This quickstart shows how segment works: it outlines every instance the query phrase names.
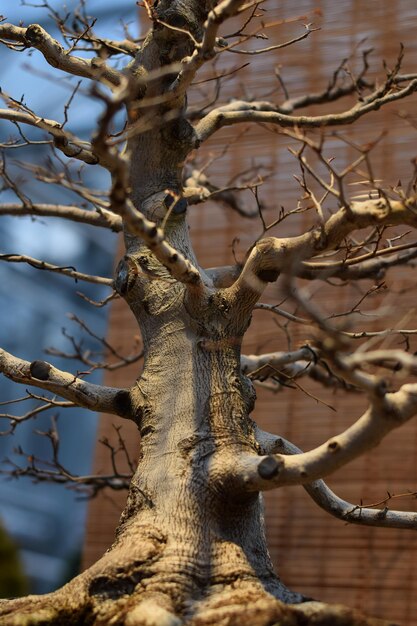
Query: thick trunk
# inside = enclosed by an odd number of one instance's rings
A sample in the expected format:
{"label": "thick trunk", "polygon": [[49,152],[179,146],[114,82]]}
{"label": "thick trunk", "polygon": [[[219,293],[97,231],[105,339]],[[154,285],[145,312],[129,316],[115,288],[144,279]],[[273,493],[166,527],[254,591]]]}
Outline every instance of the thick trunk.
{"label": "thick trunk", "polygon": [[[250,381],[241,374],[240,365],[241,328],[232,322],[214,299],[197,308],[192,302],[187,308],[187,295],[184,287],[165,277],[165,281],[136,280],[125,295],[140,323],[146,351],[144,371],[131,395],[132,409],[142,436],[141,457],[118,532],[118,542],[129,541],[129,534],[154,529],[162,539],[159,556],[151,568],[152,576],[143,586],[165,596],[174,604],[175,613],[187,611],[187,606],[231,585],[238,586],[243,580],[286,600],[301,600],[300,596],[287,592],[273,573],[265,542],[260,495],[235,493],[221,480],[221,459],[245,450],[258,451],[249,414],[253,404],[254,395]],[[140,249],[129,256],[130,265],[147,253]]]}
{"label": "thick trunk", "polygon": [[186,288],[167,277],[151,280],[131,271],[140,257],[149,254],[139,246],[119,267],[126,298],[140,323],[146,350],[144,370],[130,394],[119,399],[125,413],[135,419],[142,436],[141,455],[113,546],[97,563],[59,591],[44,597],[31,597],[0,605],[0,626],[59,625],[66,624],[108,626],[292,626],[304,624],[357,626],[383,623],[367,619],[347,609],[303,601],[303,597],[286,589],[273,571],[265,540],[261,495],[241,493],[223,479],[222,462],[243,451],[261,452],[249,414],[253,406],[254,394],[250,381],[240,372],[240,339],[247,320],[231,321],[221,305],[222,299],[209,298],[204,307],[191,314],[187,305]]}

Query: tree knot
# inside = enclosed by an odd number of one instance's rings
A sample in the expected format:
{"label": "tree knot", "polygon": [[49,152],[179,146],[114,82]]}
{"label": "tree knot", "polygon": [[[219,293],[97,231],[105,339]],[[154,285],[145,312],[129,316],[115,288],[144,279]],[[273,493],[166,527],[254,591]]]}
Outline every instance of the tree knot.
{"label": "tree knot", "polygon": [[123,297],[131,290],[135,283],[138,272],[138,268],[136,263],[131,256],[125,255],[120,261],[116,270],[115,286],[115,290]]}
{"label": "tree knot", "polygon": [[51,365],[44,361],[40,360],[36,360],[31,362],[29,368],[31,377],[41,380],[45,381],[49,379],[50,369],[51,371]]}
{"label": "tree knot", "polygon": [[257,469],[260,477],[264,479],[269,480],[276,476],[278,474],[280,467],[280,463],[276,457],[272,456],[266,456],[259,464]]}
{"label": "tree knot", "polygon": [[44,32],[42,28],[39,24],[32,24],[27,27],[25,37],[27,41],[31,44],[39,44],[43,39],[43,34]]}

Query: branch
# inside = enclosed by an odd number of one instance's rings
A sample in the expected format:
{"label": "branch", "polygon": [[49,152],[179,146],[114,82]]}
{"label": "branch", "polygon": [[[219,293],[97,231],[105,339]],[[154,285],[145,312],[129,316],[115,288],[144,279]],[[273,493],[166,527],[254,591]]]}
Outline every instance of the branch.
{"label": "branch", "polygon": [[282,352],[268,353],[260,355],[241,355],[241,366],[243,374],[253,374],[258,371],[263,370],[263,368],[270,366],[274,368],[277,368],[300,361],[304,361],[303,365],[304,369],[311,361],[316,361],[317,357],[313,349],[308,346],[305,346],[297,350],[290,352]]}
{"label": "branch", "polygon": [[396,335],[404,337],[407,336],[417,335],[417,329],[390,328],[386,328],[379,331],[355,331],[357,332],[340,331],[341,335],[354,339],[359,339],[376,337],[383,338]]}
{"label": "branch", "polygon": [[417,196],[413,197],[399,201],[392,201],[385,198],[373,199],[362,202],[352,202],[349,206],[341,208],[320,226],[299,236],[288,238],[265,238],[256,243],[246,262],[241,274],[232,287],[227,290],[224,295],[232,302],[237,302],[244,294],[255,303],[265,289],[268,282],[274,282],[282,272],[291,275],[297,275],[302,262],[326,251],[334,249],[342,242],[345,237],[355,230],[377,225],[382,226],[407,225],[417,227]]}
{"label": "branch", "polygon": [[[105,369],[112,371],[122,368],[137,362],[143,357],[143,349],[139,350],[128,356],[121,355],[105,338],[98,335],[82,320],[72,313],[67,316],[79,325],[81,329],[98,342],[104,348],[104,352],[93,352],[89,349],[83,349],[82,340],[78,340],[67,332],[65,328],[62,329],[63,336],[69,340],[74,351],[70,353],[61,351],[54,348],[49,348],[45,350],[46,354],[67,359],[75,359],[86,365],[89,369],[88,374],[98,369]],[[103,360],[96,360],[91,357],[100,355],[104,357],[105,354],[118,360],[110,363]]]}
{"label": "branch", "polygon": [[[344,380],[333,372],[327,362],[319,359],[316,350],[307,345],[300,349],[290,352],[279,352],[259,355],[241,356],[242,372],[258,385],[265,386],[275,393],[285,387],[296,387],[318,402],[323,402],[301,387],[296,380],[303,376],[308,376],[326,387],[341,388],[345,391],[354,391],[355,387],[347,384]],[[334,410],[331,405],[324,404]]]}
{"label": "branch", "polygon": [[77,222],[110,229],[114,232],[120,232],[122,229],[122,223],[120,217],[104,209],[97,211],[84,210],[72,205],[59,205],[38,203],[27,205],[15,203],[0,204],[0,215],[9,215],[18,217],[25,216],[59,217]]}
{"label": "branch", "polygon": [[6,431],[0,431],[0,435],[3,436],[13,434],[18,425],[24,422],[37,417],[37,415],[55,407],[66,408],[71,408],[76,406],[73,402],[67,401],[58,401],[54,398],[48,398],[29,393],[26,397],[17,400],[0,403],[2,405],[14,404],[28,400],[39,400],[43,403],[21,415],[15,415],[8,413],[0,413],[0,419],[8,419],[11,427]]}
{"label": "branch", "polygon": [[417,373],[417,358],[413,355],[403,350],[395,349],[381,349],[365,352],[356,352],[350,355],[347,355],[342,358],[343,366],[349,370],[367,364],[382,366],[397,370],[404,369],[409,372],[415,374]]}
{"label": "branch", "polygon": [[142,238],[145,243],[159,261],[169,272],[172,277],[180,282],[190,286],[202,286],[202,282],[199,270],[180,252],[178,251],[166,241],[163,230],[158,227],[156,223],[149,220],[139,211],[135,207],[129,198],[125,198],[123,203],[112,204],[112,209],[116,211],[121,215],[128,230],[129,234],[135,235]]}
{"label": "branch", "polygon": [[[318,506],[335,517],[345,522],[356,524],[376,527],[410,529],[417,530],[417,513],[413,512],[409,512],[384,509],[375,509],[358,505],[354,505],[338,497],[326,484],[323,480],[318,480],[302,486]],[[271,435],[269,442],[269,452],[279,452],[286,455],[302,454],[302,451],[293,444],[280,437],[275,437]]]}
{"label": "branch", "polygon": [[95,411],[114,414],[130,418],[130,414],[126,414],[126,398],[127,390],[98,385],[87,382],[70,373],[59,370],[47,362],[38,360],[31,362],[20,359],[5,351],[0,349],[0,372],[10,379],[17,383],[34,386],[52,392],[74,403],[78,406]]}
{"label": "branch", "polygon": [[[368,278],[373,278],[378,280],[382,280],[388,269],[398,265],[404,265],[417,257],[417,249],[411,250],[401,253],[396,253],[387,248],[374,253],[374,258],[355,264],[349,264],[343,261],[332,264],[323,264],[319,267],[314,264],[303,263],[296,275],[301,278],[310,279],[319,279],[338,278],[345,281],[352,280],[358,280]],[[392,258],[380,258],[383,253],[391,254]]]}
{"label": "branch", "polygon": [[351,108],[344,112],[317,116],[294,116],[279,112],[277,106],[273,103],[260,101],[256,102],[235,101],[211,111],[195,126],[196,135],[200,143],[206,140],[220,128],[240,123],[262,123],[278,125],[283,128],[296,128],[300,129],[319,128],[350,124],[371,111],[375,111],[388,104],[407,97],[417,91],[417,77],[414,78],[404,87],[386,92],[380,88],[358,102]]}
{"label": "branch", "polygon": [[285,310],[280,308],[276,305],[261,303],[257,303],[254,307],[255,310],[261,310],[268,311],[275,315],[279,317],[283,317],[288,320],[292,322],[298,323],[304,325],[311,325],[311,321],[306,318],[302,318],[291,313]]}
{"label": "branch", "polygon": [[[67,470],[60,469],[56,470],[35,466],[31,464],[25,467],[15,466],[10,470],[0,470],[0,474],[13,478],[18,478],[25,476],[33,479],[34,483],[46,482],[65,485],[71,489],[85,495],[89,498],[93,498],[105,488],[109,488],[113,490],[128,490],[131,480],[131,475],[127,474],[91,475],[76,475]],[[29,454],[29,458],[35,463],[40,461]]]}
{"label": "branch", "polygon": [[[348,70],[347,65],[349,58],[343,60],[334,72],[327,87],[321,91],[309,93],[304,95],[293,98],[289,98],[284,84],[277,68],[275,72],[287,98],[278,108],[280,113],[291,113],[295,110],[301,108],[305,108],[312,105],[323,104],[333,102],[355,93],[360,94],[365,89],[374,89],[375,85],[365,80],[365,76],[369,68],[368,61],[368,57],[373,49],[363,50],[362,57],[363,67],[357,76],[351,76],[351,80],[346,84],[338,84],[340,75],[345,76]],[[415,76],[408,78],[401,76],[397,81],[405,80],[410,80]]]}
{"label": "branch", "polygon": [[[338,497],[326,484],[322,479],[303,485],[304,489],[319,506],[335,517],[345,522],[362,525],[382,527],[412,529],[417,531],[417,513],[382,509],[375,509],[350,503]],[[303,454],[301,450],[289,441],[266,432],[256,426],[256,438],[262,449],[263,454],[281,453],[286,455]],[[390,496],[378,504],[384,504],[394,496]]]}
{"label": "branch", "polygon": [[117,86],[120,82],[120,73],[116,70],[108,66],[100,59],[94,59],[90,60],[68,54],[68,53],[58,41],[53,38],[38,24],[32,24],[25,28],[15,26],[11,24],[6,23],[0,25],[0,41],[9,47],[16,47],[12,44],[21,44],[24,49],[32,47],[40,51],[43,55],[45,59],[51,66],[70,74],[91,79],[100,81],[110,85]]}
{"label": "branch", "polygon": [[[92,52],[98,57],[103,58],[121,54],[128,55],[134,58],[139,50],[139,40],[123,39],[125,40],[115,40],[106,38],[98,37],[92,34],[85,34],[76,36],[76,43],[72,46],[74,50],[80,50]],[[86,45],[81,45],[80,42],[85,42]],[[69,38],[74,40],[74,36]]]}
{"label": "branch", "polygon": [[204,25],[204,33],[201,43],[195,42],[195,48],[193,54],[185,59],[182,64],[182,68],[177,77],[171,86],[170,91],[177,96],[185,94],[186,90],[191,84],[199,68],[206,62],[212,59],[215,55],[215,50],[217,34],[221,24],[229,18],[237,14],[244,3],[244,0],[223,0],[216,5],[209,13],[206,21]]}
{"label": "branch", "polygon": [[373,398],[370,407],[361,418],[341,434],[332,438],[322,445],[308,452],[289,457],[280,453],[261,457],[254,455],[244,454],[237,458],[230,458],[227,480],[235,481],[237,487],[247,491],[262,491],[288,485],[306,484],[331,473],[378,445],[390,431],[403,425],[417,413],[417,384],[405,384],[396,393],[389,393]]}
{"label": "branch", "polygon": [[[128,489],[134,468],[122,436],[120,432],[120,427],[116,428],[118,436],[118,446],[111,445],[107,439],[101,441],[110,451],[113,474],[101,476],[97,475],[79,476],[74,474],[65,467],[60,460],[60,438],[57,426],[57,418],[53,415],[51,419],[52,424],[50,429],[46,431],[34,431],[37,435],[47,438],[51,447],[52,456],[51,460],[43,460],[32,454],[27,454],[20,446],[13,450],[15,454],[26,459],[27,463],[26,467],[22,467],[10,459],[6,459],[4,463],[12,469],[0,470],[0,474],[15,478],[26,476],[33,478],[33,482],[49,482],[67,485],[70,489],[87,494],[87,497],[95,497],[100,490],[107,487],[117,490]],[[117,466],[116,457],[121,451],[124,456],[131,471],[128,475],[119,471]]]}
{"label": "branch", "polygon": [[104,285],[112,287],[114,283],[113,279],[81,273],[75,270],[75,268],[67,266],[56,266],[41,260],[36,259],[25,255],[9,254],[0,254],[0,261],[15,263],[26,263],[37,269],[49,271],[71,277],[76,281],[81,280],[91,283]]}
{"label": "branch", "polygon": [[238,13],[244,3],[244,0],[223,0],[216,5],[209,14],[205,26],[204,36],[201,45],[201,56],[206,59],[210,58],[213,56],[218,30],[221,24]]}
{"label": "branch", "polygon": [[63,129],[61,124],[55,120],[51,120],[40,117],[31,112],[27,112],[8,109],[0,109],[0,119],[5,119],[17,123],[24,123],[46,131],[53,136],[55,146],[68,157],[77,159],[89,164],[97,164],[99,161],[96,155],[92,153],[90,144],[77,138],[69,132]]}
{"label": "branch", "polygon": [[259,49],[252,50],[246,49],[241,49],[230,47],[228,49],[229,52],[238,54],[254,56],[254,55],[258,55],[285,48],[305,39],[313,32],[321,29],[317,28],[311,28],[311,24],[305,24],[305,31],[300,35],[296,37],[282,43],[273,45]]}
{"label": "branch", "polygon": [[417,530],[417,512],[390,510],[386,507],[383,509],[374,509],[360,505],[356,505],[344,500],[338,496],[328,487],[324,481],[319,480],[307,485],[303,486],[312,499],[324,510],[340,520],[350,523],[369,526],[387,528],[393,528]]}
{"label": "branch", "polygon": [[[109,203],[106,197],[109,193],[104,190],[93,189],[86,186],[83,181],[82,174],[82,165],[74,172],[71,164],[58,159],[58,165],[55,160],[48,159],[46,168],[36,163],[37,164],[21,161],[16,162],[20,168],[29,172],[39,181],[45,184],[49,184],[57,185],[79,196],[82,200],[81,206],[90,206],[99,214],[106,218],[108,223],[112,225],[112,228],[116,227],[122,228],[119,216],[117,216],[109,210]],[[18,188],[9,177],[7,183],[17,196]],[[23,202],[25,205],[30,204],[27,202]]]}
{"label": "branch", "polygon": [[193,205],[205,202],[211,199],[223,203],[239,214],[244,217],[250,218],[259,217],[259,212],[257,209],[253,210],[246,209],[241,202],[236,192],[250,189],[263,183],[259,180],[255,182],[236,186],[228,186],[220,188],[210,182],[205,174],[194,169],[185,180],[184,195],[189,205]]}

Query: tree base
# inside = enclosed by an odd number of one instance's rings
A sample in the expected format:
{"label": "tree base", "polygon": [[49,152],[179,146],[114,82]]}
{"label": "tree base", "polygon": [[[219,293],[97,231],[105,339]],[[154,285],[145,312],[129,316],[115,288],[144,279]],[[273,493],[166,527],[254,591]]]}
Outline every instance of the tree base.
{"label": "tree base", "polygon": [[169,603],[165,597],[147,598],[132,604],[133,596],[124,596],[115,600],[110,599],[84,598],[82,603],[71,583],[57,592],[43,596],[30,596],[13,600],[0,600],[0,626],[255,626],[399,626],[393,622],[369,617],[342,605],[330,605],[314,601],[310,601],[295,605],[288,605],[264,593],[260,594],[243,589],[225,589],[207,599],[190,605],[187,611],[188,615],[176,615],[167,607]]}

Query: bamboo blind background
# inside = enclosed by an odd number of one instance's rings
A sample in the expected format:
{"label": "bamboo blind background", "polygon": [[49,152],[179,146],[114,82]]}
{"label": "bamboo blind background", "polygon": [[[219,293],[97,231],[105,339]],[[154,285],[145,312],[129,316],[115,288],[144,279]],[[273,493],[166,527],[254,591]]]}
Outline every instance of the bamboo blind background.
{"label": "bamboo blind background", "polygon": [[[415,532],[377,529],[346,525],[320,510],[300,488],[287,488],[266,495],[266,519],[270,549],[279,574],[287,585],[323,601],[340,602],[407,625],[417,625],[417,538]],[[405,71],[415,69],[417,8],[414,0],[320,1],[268,2],[267,21],[304,14],[323,29],[297,45],[266,56],[250,57],[231,55],[217,67],[217,71],[250,62],[235,78],[243,95],[263,99],[275,88],[270,98],[281,97],[272,67],[278,64],[291,96],[323,88],[335,67],[366,37],[363,47],[375,47],[375,59],[384,58],[393,66],[402,40],[406,49]],[[268,222],[276,217],[277,207],[294,208],[301,192],[293,176],[299,169],[287,149],[290,142],[284,137],[257,126],[245,131],[243,126],[219,132],[208,144],[199,160],[200,165],[212,161],[207,173],[216,184],[225,184],[231,177],[253,165],[273,168],[274,175],[260,191],[261,200],[270,208],[264,212]],[[350,424],[362,413],[364,402],[358,395],[338,393],[299,381],[323,401],[318,402],[298,390],[287,389],[278,394],[259,389],[255,418],[263,428],[284,436],[303,449],[311,449]],[[417,489],[417,421],[393,434],[377,449],[332,476],[327,482],[339,495],[354,503],[379,501],[388,491],[396,493]],[[369,116],[343,132],[353,141],[360,143],[375,139],[383,130],[388,130],[373,157],[374,176],[383,178],[393,185],[411,176],[410,159],[417,157],[416,132],[397,113],[401,110],[414,115],[416,98]],[[205,267],[233,263],[232,242],[237,236],[236,254],[241,255],[261,229],[260,221],[244,219],[228,209],[208,203],[190,210],[191,235],[201,263]],[[114,493],[99,496],[90,506],[84,558],[84,567],[96,560],[110,544],[126,495]],[[374,311],[381,305],[395,307],[396,319],[402,319],[403,327],[413,327],[414,300],[411,289],[417,281],[412,273],[397,268],[387,275],[386,282],[394,292],[394,296],[376,295],[365,302],[363,310]],[[245,353],[287,349],[286,334],[265,311],[257,311],[244,346]],[[137,330],[131,313],[122,302],[116,301],[111,310],[109,336],[111,344],[130,353]],[[329,314],[346,311],[361,295],[356,289],[317,284],[314,288],[319,305]],[[106,415],[101,421],[99,436],[112,438],[112,423],[121,423],[130,449],[137,456],[138,440],[134,427]],[[274,235],[297,234],[312,224],[308,213],[285,220]],[[329,152],[340,165],[354,158],[354,151],[336,137],[329,142]],[[269,44],[285,41],[301,32],[300,22],[271,30]],[[106,383],[126,387],[139,375],[135,367],[112,373]],[[95,470],[108,471],[109,457],[102,445],[96,451]],[[308,339],[305,329],[292,324],[289,328],[294,347]],[[230,81],[221,93],[221,102],[238,94]],[[213,82],[202,85],[206,95],[195,95],[194,103],[212,94]],[[416,510],[415,500],[396,501],[395,506]],[[272,285],[268,294],[275,302],[280,298],[279,289]],[[371,323],[359,319],[368,328],[381,328],[377,319]],[[245,191],[247,207],[254,208],[253,196]],[[336,111],[347,106],[346,101],[332,106]],[[388,345],[396,346],[401,342],[398,338]],[[224,153],[224,146],[231,141],[231,147]],[[333,405],[335,412],[322,402]],[[411,350],[417,347],[411,339]]]}

